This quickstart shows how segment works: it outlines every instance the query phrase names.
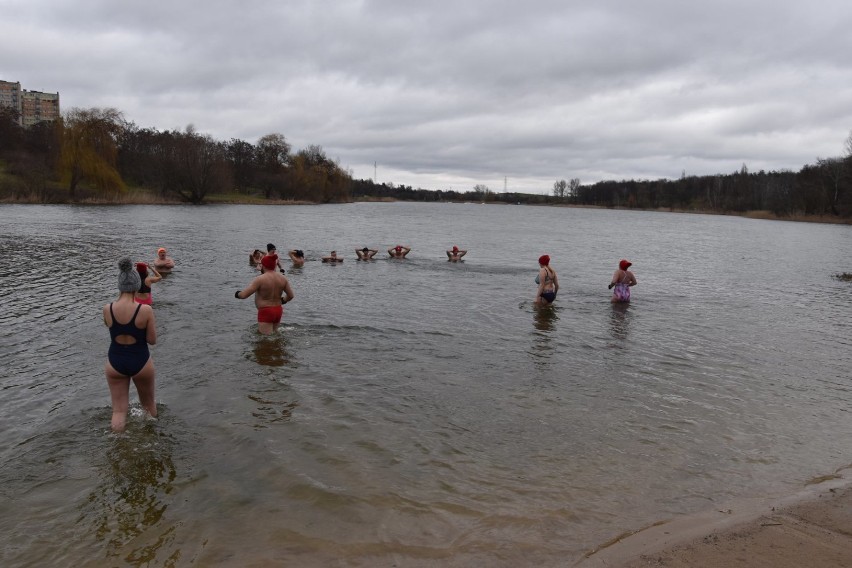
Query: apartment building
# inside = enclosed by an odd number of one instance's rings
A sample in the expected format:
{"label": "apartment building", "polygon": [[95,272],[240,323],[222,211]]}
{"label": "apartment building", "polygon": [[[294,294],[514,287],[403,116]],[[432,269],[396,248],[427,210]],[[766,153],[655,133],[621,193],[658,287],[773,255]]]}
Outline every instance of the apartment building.
{"label": "apartment building", "polygon": [[60,117],[59,93],[47,93],[22,89],[20,82],[12,82],[0,80],[0,106],[12,107],[19,112],[19,125],[27,127],[42,121],[51,121]]}

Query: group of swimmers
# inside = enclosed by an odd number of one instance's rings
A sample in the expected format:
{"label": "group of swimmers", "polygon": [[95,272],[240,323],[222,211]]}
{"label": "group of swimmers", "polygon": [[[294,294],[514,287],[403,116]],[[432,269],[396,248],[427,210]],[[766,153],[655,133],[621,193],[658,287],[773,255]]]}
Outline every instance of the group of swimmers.
{"label": "group of swimmers", "polygon": [[[552,304],[559,289],[558,278],[556,272],[550,265],[550,255],[542,255],[539,259],[539,272],[535,279],[538,286],[534,303],[546,306]],[[630,288],[636,285],[637,281],[633,272],[628,269],[633,264],[625,259],[621,259],[608,287],[613,292],[611,303],[628,303],[631,297]]]}
{"label": "group of swimmers", "polygon": [[[137,390],[141,404],[148,417],[157,418],[155,398],[155,370],[148,346],[156,344],[157,337],[150,285],[157,282],[174,267],[174,261],[168,257],[166,248],[160,248],[153,263],[133,263],[127,258],[120,260],[118,282],[119,298],[103,307],[103,320],[109,330],[111,339],[105,371],[112,401],[111,429],[118,432],[124,431],[129,403],[129,386],[131,379]],[[236,299],[255,297],[259,333],[267,335],[276,332],[283,316],[283,306],[296,297],[279,259],[276,247],[269,243],[265,255],[258,248],[250,254],[250,264],[261,272],[248,286],[234,293]],[[550,262],[549,254],[539,257],[539,271],[535,279],[538,286],[534,303],[538,306],[548,306],[554,302],[559,289],[558,277]],[[621,259],[608,287],[613,290],[612,303],[630,302],[630,288],[637,283],[630,260]],[[388,249],[389,258],[404,259],[411,252],[411,246],[397,245]],[[304,251],[294,248],[287,253],[296,268],[305,263]],[[378,250],[365,247],[355,251],[359,261],[373,260]],[[446,251],[449,261],[459,261],[469,252],[454,246]],[[330,255],[322,258],[323,262],[343,262],[332,250]]]}
{"label": "group of swimmers", "polygon": [[[258,271],[262,270],[262,260],[264,256],[277,253],[275,246],[269,242],[265,255],[261,249],[254,249],[249,255],[249,264]],[[390,258],[405,258],[411,250],[411,246],[397,245],[386,249]],[[366,247],[355,249],[356,258],[360,261],[374,260],[375,255],[380,251]],[[293,249],[287,252],[295,268],[304,266],[305,260],[304,251],[300,249]],[[448,261],[459,261],[467,254],[467,250],[462,250],[456,245],[446,251]],[[344,257],[338,255],[336,250],[332,250],[330,254],[321,258],[323,263],[338,263],[344,261]],[[276,264],[281,269],[280,261]]]}

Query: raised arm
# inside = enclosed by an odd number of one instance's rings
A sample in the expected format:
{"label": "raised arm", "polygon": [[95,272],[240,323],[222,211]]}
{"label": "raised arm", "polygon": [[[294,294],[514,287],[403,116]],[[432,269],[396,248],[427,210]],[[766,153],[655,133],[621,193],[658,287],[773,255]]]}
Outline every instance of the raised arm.
{"label": "raised arm", "polygon": [[153,275],[146,278],[146,284],[150,285],[150,284],[154,283],[159,282],[162,278],[161,274],[152,266],[154,265],[148,265]]}

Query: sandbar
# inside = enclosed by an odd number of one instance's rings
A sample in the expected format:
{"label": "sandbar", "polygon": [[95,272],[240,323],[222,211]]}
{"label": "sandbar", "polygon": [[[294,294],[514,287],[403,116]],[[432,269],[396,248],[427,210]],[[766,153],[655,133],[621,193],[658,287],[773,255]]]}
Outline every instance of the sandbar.
{"label": "sandbar", "polygon": [[576,568],[634,568],[663,567],[668,568],[691,567],[713,568],[720,567],[796,568],[809,567],[852,567],[852,486],[850,465],[830,475],[814,480],[796,494],[774,499],[745,499],[717,509],[660,523],[613,540],[590,552],[576,564]]}

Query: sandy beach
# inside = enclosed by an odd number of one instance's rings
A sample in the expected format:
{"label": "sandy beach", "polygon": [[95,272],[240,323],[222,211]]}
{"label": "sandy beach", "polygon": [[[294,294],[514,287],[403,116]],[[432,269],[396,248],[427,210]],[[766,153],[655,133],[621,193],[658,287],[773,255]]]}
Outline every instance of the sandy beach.
{"label": "sandy beach", "polygon": [[852,465],[811,484],[798,493],[781,499],[747,500],[696,515],[659,523],[600,546],[574,566],[578,568],[700,567],[715,568],[738,566],[776,568],[829,567],[848,568],[852,565]]}

